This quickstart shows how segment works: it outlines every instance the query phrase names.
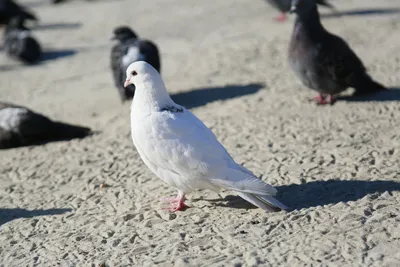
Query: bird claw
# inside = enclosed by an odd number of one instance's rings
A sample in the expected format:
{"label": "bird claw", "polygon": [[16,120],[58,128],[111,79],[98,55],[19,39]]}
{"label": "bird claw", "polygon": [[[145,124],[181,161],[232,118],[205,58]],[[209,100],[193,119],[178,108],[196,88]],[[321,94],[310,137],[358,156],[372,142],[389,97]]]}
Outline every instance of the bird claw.
{"label": "bird claw", "polygon": [[330,95],[325,96],[320,94],[316,95],[318,96],[311,98],[310,101],[315,102],[316,102],[317,105],[333,105],[336,100],[334,96]]}
{"label": "bird claw", "polygon": [[167,207],[163,207],[160,209],[164,210],[167,210],[173,212],[180,211],[184,210],[189,207],[184,203],[185,199],[185,197],[183,193],[181,192],[175,197],[167,197],[159,199],[161,200],[161,201],[169,203],[169,206]]}
{"label": "bird claw", "polygon": [[186,209],[187,208],[189,208],[189,206],[185,205],[183,201],[178,201],[180,202],[176,202],[174,203],[170,202],[170,206],[168,207],[163,207],[160,209],[164,210],[167,210],[171,212],[182,211]]}

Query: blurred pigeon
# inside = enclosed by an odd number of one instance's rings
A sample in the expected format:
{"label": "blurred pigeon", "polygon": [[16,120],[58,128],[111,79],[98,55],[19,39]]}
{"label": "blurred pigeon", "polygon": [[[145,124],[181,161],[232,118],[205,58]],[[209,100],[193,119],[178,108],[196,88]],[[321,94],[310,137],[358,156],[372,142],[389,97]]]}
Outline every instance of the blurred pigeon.
{"label": "blurred pigeon", "polygon": [[[13,58],[20,60],[25,63],[30,64],[37,62],[41,58],[42,54],[42,50],[40,45],[36,39],[32,36],[30,32],[21,22],[19,18],[14,18],[6,27],[4,41],[4,49],[7,55]],[[16,25],[13,25],[15,20]]]}
{"label": "blurred pigeon", "polygon": [[[291,0],[267,0],[268,2],[276,8],[281,11],[281,14],[277,17],[274,19],[277,21],[282,22],[286,20],[286,13],[290,11],[291,5]],[[330,8],[333,9],[334,7],[329,3],[325,0],[317,0],[316,3]]]}
{"label": "blurred pigeon", "polygon": [[119,42],[112,48],[111,57],[111,67],[116,87],[117,87],[122,101],[132,99],[135,91],[134,85],[130,85],[125,89],[124,84],[126,77],[125,72],[128,66],[132,63],[140,60],[145,61],[152,65],[160,73],[160,60],[158,48],[153,42],[139,39],[135,33],[128,27],[123,26],[115,29],[113,39]]}
{"label": "blurred pigeon", "polygon": [[7,25],[13,17],[14,18],[19,18],[22,20],[29,20],[34,22],[35,23],[39,22],[38,21],[37,17],[32,13],[23,7],[11,0],[0,0],[0,25]]}
{"label": "blurred pigeon", "polygon": [[289,48],[289,61],[292,69],[301,80],[304,85],[320,93],[316,98],[318,104],[324,104],[333,103],[335,95],[351,87],[355,89],[357,94],[365,94],[387,89],[375,81],[368,75],[362,62],[343,39],[330,33],[324,29],[321,23],[315,0],[293,0],[292,4],[291,11],[297,14],[293,32]]}
{"label": "blurred pigeon", "polygon": [[245,200],[267,211],[282,209],[287,210],[286,206],[274,198],[277,192],[275,188],[259,179],[250,171],[235,162],[225,149],[218,141],[212,131],[203,124],[198,118],[185,108],[177,104],[171,99],[159,74],[151,65],[143,61],[138,61],[129,66],[126,73],[127,77],[125,85],[133,84],[137,87],[131,108],[131,131],[133,142],[140,156],[149,169],[165,182],[179,191],[177,197],[169,200],[170,206],[167,210],[174,211],[185,209],[185,194],[197,189],[206,189],[217,190],[222,188],[234,191]]}
{"label": "blurred pigeon", "polygon": [[84,127],[71,125],[60,122],[53,121],[40,114],[34,112],[26,108],[8,103],[0,102],[0,149],[10,148],[38,144],[53,141],[67,140],[75,138],[82,138],[92,134],[91,129]]}

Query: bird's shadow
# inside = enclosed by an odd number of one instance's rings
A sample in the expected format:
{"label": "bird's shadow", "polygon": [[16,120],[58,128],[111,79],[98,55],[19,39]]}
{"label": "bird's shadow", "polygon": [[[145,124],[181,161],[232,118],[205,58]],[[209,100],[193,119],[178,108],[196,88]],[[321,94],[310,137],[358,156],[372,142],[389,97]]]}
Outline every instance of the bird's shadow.
{"label": "bird's shadow", "polygon": [[41,24],[34,28],[38,31],[49,30],[61,30],[76,29],[81,27],[82,25],[82,23],[49,23],[45,24]]}
{"label": "bird's shadow", "polygon": [[375,8],[373,9],[362,9],[343,11],[339,11],[331,13],[321,15],[322,18],[333,18],[345,16],[358,16],[379,15],[388,15],[393,14],[400,13],[400,8]]}
{"label": "bird's shadow", "polygon": [[24,218],[30,218],[38,216],[55,215],[57,215],[72,211],[72,209],[65,208],[63,209],[50,209],[44,210],[40,209],[36,210],[31,210],[16,208],[7,209],[3,208],[0,208],[0,226],[6,223],[15,219]]}
{"label": "bird's shadow", "polygon": [[400,88],[390,88],[389,90],[381,91],[378,92],[373,94],[370,94],[362,96],[342,96],[337,98],[337,100],[349,102],[379,102],[396,101],[400,101]]}
{"label": "bird's shadow", "polygon": [[[400,191],[400,183],[393,181],[385,181],[381,180],[375,181],[347,180],[329,180],[327,181],[315,181],[302,184],[296,184],[277,186],[278,194],[277,198],[291,209],[299,209],[320,206],[342,202],[356,201],[370,194],[396,191]],[[242,209],[250,209],[255,207],[243,199],[237,196],[229,195],[222,199],[216,199],[206,200],[213,202],[218,206]]]}
{"label": "bird's shadow", "polygon": [[50,1],[43,0],[39,1],[35,0],[37,1],[25,1],[23,4],[24,7],[35,8],[45,6],[50,4]]}
{"label": "bird's shadow", "polygon": [[41,58],[41,61],[49,61],[58,59],[66,57],[70,57],[76,54],[77,52],[77,50],[70,49],[67,49],[63,50],[58,50],[48,51],[44,51]]}
{"label": "bird's shadow", "polygon": [[217,87],[197,89],[187,92],[183,92],[171,95],[171,98],[177,103],[189,109],[205,105],[208,103],[220,100],[225,100],[247,95],[256,93],[262,88],[264,87],[264,84],[258,83],[252,83],[254,84],[242,85],[229,85],[221,87]]}
{"label": "bird's shadow", "polygon": [[12,71],[17,69],[21,67],[18,65],[0,65],[0,72]]}

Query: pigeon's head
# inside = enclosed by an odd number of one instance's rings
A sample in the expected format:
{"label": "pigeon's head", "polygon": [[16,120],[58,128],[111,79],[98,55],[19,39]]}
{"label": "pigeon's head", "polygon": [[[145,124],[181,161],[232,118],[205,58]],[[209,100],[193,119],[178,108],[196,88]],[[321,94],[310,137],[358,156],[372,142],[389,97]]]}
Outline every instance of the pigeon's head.
{"label": "pigeon's head", "polygon": [[295,13],[299,15],[304,15],[308,14],[311,9],[316,8],[316,0],[292,0],[291,5],[290,14]]}
{"label": "pigeon's head", "polygon": [[155,82],[161,80],[161,78],[159,74],[156,69],[146,62],[144,61],[137,61],[129,65],[126,72],[126,76],[127,78],[125,82],[124,87],[126,87],[131,84],[138,88],[140,84],[146,83],[146,82],[150,81]]}
{"label": "pigeon's head", "polygon": [[112,39],[122,41],[120,42],[131,39],[136,39],[137,37],[137,36],[129,27],[125,26],[121,26],[115,29],[114,30]]}

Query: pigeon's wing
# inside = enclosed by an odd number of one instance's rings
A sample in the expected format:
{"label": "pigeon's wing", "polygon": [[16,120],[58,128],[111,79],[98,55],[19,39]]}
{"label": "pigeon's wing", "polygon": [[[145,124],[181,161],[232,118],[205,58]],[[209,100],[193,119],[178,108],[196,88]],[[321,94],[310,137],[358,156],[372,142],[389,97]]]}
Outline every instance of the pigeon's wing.
{"label": "pigeon's wing", "polygon": [[160,73],[161,69],[161,65],[159,51],[158,47],[152,42],[148,40],[141,40],[139,44],[140,50],[142,54],[143,54],[145,58],[144,60],[151,65]]}
{"label": "pigeon's wing", "polygon": [[121,67],[122,54],[121,49],[121,44],[117,44],[112,47],[111,54],[111,65],[110,65],[112,72],[115,84],[118,88],[123,88],[123,83],[125,79],[124,77],[124,73]]}
{"label": "pigeon's wing", "polygon": [[275,194],[276,190],[271,186],[266,184],[245,168],[235,163],[224,147],[219,143],[212,131],[205,126],[199,119],[186,109],[182,109],[182,112],[171,112],[167,111],[156,113],[150,119],[142,122],[151,125],[153,135],[146,132],[140,133],[140,139],[136,143],[145,154],[146,158],[159,168],[179,174],[180,177],[199,180],[205,183],[216,185],[220,187],[237,191],[261,194]]}
{"label": "pigeon's wing", "polygon": [[354,86],[355,82],[360,75],[364,75],[366,73],[366,69],[362,62],[345,41],[341,38],[337,36],[329,34],[324,40],[322,45],[324,49],[318,49],[317,61],[319,64],[319,70],[325,72],[325,74],[332,78],[336,83],[341,85],[344,87],[350,87]]}

